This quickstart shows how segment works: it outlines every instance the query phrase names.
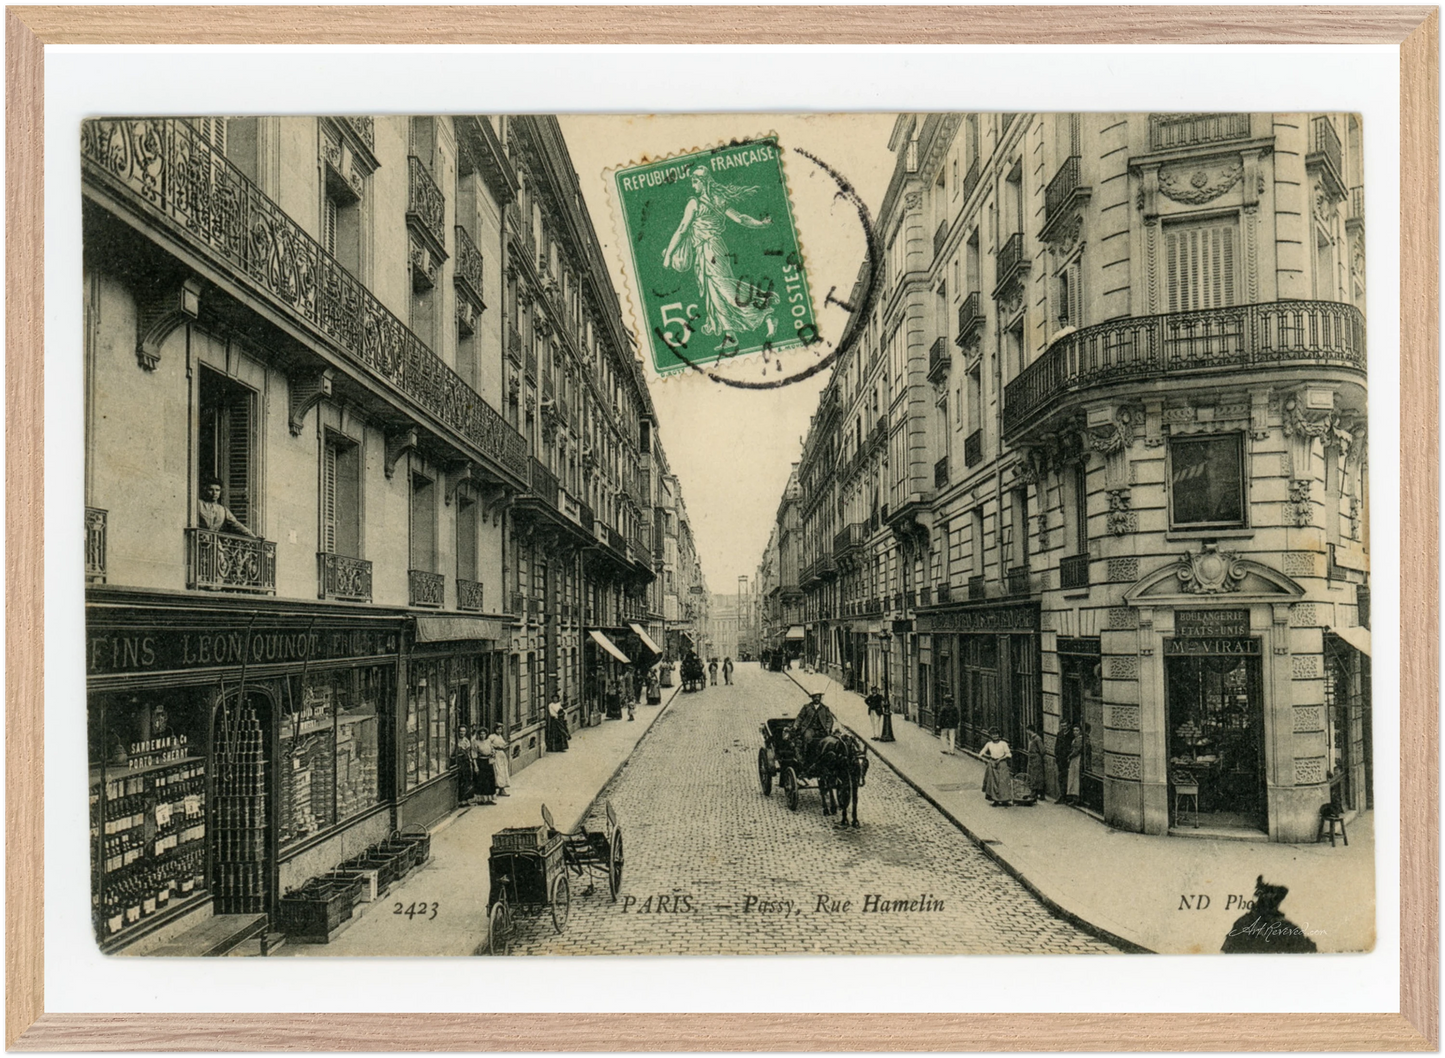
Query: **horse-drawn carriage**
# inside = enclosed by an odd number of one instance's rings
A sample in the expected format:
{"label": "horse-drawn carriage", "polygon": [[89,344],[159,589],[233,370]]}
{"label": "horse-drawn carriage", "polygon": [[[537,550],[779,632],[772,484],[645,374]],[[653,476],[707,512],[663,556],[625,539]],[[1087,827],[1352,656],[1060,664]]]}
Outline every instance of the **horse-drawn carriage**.
{"label": "horse-drawn carriage", "polygon": [[[606,831],[588,831],[583,825],[570,832],[558,832],[548,806],[542,805],[543,826],[508,828],[494,834],[489,860],[490,890],[488,905],[488,935],[485,947],[487,954],[506,954],[510,951],[514,912],[523,910],[538,914],[549,910],[554,928],[559,934],[564,929],[570,913],[571,887],[568,875],[605,875],[612,901],[617,899],[623,868],[622,833],[610,801],[606,805]],[[586,893],[594,889],[590,880]]]}
{"label": "horse-drawn carriage", "polygon": [[805,737],[795,718],[772,718],[760,725],[763,743],[758,752],[758,774],[763,796],[770,796],[775,782],[784,792],[789,809],[797,811],[800,790],[815,789],[819,790],[824,816],[839,813],[838,826],[847,825],[850,805],[852,810],[852,826],[859,826],[857,811],[858,790],[865,784],[868,765],[865,745],[849,732],[831,730],[832,720],[828,713],[828,732],[811,739]]}
{"label": "horse-drawn carriage", "polygon": [[706,684],[706,673],[701,659],[696,654],[689,654],[682,662],[681,669],[682,691],[687,692],[694,692],[703,690]]}

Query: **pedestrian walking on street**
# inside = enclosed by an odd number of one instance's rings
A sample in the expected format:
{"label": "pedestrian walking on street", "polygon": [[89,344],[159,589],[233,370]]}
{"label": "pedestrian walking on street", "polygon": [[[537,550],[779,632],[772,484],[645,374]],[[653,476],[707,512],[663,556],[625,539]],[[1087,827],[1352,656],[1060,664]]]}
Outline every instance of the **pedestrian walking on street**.
{"label": "pedestrian walking on street", "polygon": [[1008,807],[1012,802],[1012,779],[1009,762],[1012,756],[1011,747],[1002,738],[998,728],[989,730],[989,742],[985,744],[980,754],[986,765],[983,787],[984,796],[994,807]]}
{"label": "pedestrian walking on street", "polygon": [[471,804],[475,796],[475,750],[468,727],[458,727],[456,744],[453,754],[453,764],[457,772],[457,804],[462,805]]}
{"label": "pedestrian walking on street", "polygon": [[1055,737],[1054,748],[1054,765],[1057,790],[1057,804],[1068,804],[1067,789],[1068,761],[1072,738],[1072,726],[1063,725]]}
{"label": "pedestrian walking on street", "polygon": [[725,685],[731,686],[734,667],[731,657],[726,657],[723,662],[722,669]]}
{"label": "pedestrian walking on street", "polygon": [[485,744],[490,754],[498,796],[509,796],[510,776],[510,768],[509,745],[502,725],[497,724]]}
{"label": "pedestrian walking on street", "polygon": [[708,670],[710,678],[710,685],[717,686],[718,664],[717,658],[713,657],[708,664]]}
{"label": "pedestrian walking on street", "polygon": [[561,702],[554,699],[547,707],[548,714],[546,722],[545,737],[545,744],[548,752],[565,752],[568,747],[569,737],[567,730],[566,721]]}
{"label": "pedestrian walking on street", "polygon": [[873,733],[872,740],[880,740],[884,714],[884,707],[883,698],[877,687],[873,687],[865,698],[869,717]]}
{"label": "pedestrian walking on street", "polygon": [[952,694],[945,694],[938,718],[944,744],[943,754],[956,755],[956,738],[960,717]]}
{"label": "pedestrian walking on street", "polygon": [[1036,801],[1044,799],[1046,795],[1045,764],[1045,757],[1043,740],[1036,727],[1031,724],[1026,727],[1027,741],[1027,776],[1032,795]]}

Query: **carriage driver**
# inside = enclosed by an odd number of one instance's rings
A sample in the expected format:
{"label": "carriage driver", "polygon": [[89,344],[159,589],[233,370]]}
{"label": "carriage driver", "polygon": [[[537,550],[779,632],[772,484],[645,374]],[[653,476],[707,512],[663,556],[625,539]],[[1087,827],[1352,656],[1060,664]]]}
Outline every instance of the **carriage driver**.
{"label": "carriage driver", "polygon": [[831,710],[822,702],[823,693],[813,693],[808,701],[800,710],[792,725],[792,736],[799,749],[799,758],[806,768],[811,769],[814,752],[819,742],[834,733],[836,722]]}

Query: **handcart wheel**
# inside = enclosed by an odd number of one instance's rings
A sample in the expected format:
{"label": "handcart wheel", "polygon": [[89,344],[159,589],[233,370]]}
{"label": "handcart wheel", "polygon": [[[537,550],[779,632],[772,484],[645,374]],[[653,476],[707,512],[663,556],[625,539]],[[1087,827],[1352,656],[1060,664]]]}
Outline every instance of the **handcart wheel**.
{"label": "handcart wheel", "polygon": [[560,874],[554,881],[550,898],[550,907],[552,919],[556,932],[561,933],[565,928],[570,912],[570,884],[565,874]]}
{"label": "handcart wheel", "polygon": [[766,748],[760,748],[758,754],[758,770],[760,785],[764,796],[770,796],[773,782],[773,778]]}
{"label": "handcart wheel", "polygon": [[489,915],[488,928],[487,955],[506,955],[510,954],[511,932],[511,925],[509,907],[505,902],[499,901],[493,905]]}
{"label": "handcart wheel", "polygon": [[793,768],[789,767],[784,773],[783,784],[789,809],[793,811],[797,810],[799,801],[798,786],[798,781]]}
{"label": "handcart wheel", "polygon": [[622,835],[619,828],[614,830],[610,844],[608,871],[608,877],[609,889],[612,901],[616,901],[619,893],[624,865]]}

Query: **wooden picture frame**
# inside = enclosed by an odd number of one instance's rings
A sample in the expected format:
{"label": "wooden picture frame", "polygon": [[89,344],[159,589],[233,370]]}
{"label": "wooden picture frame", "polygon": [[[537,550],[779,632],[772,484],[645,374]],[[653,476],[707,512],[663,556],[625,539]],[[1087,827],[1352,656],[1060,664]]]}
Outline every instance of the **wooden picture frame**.
{"label": "wooden picture frame", "polygon": [[[1098,7],[760,8],[210,7],[8,7],[7,12],[7,453],[8,457],[7,770],[6,1044],[20,1050],[1053,1050],[1425,1050],[1439,1047],[1438,595],[1439,171],[1439,15],[1437,7]],[[748,43],[767,41],[890,44],[1384,44],[1400,49],[1402,555],[1411,555],[1411,576],[1402,578],[1400,1011],[1394,1013],[1254,1014],[589,1014],[224,1014],[46,1013],[43,985],[43,495],[43,210],[43,75],[46,44]]]}

